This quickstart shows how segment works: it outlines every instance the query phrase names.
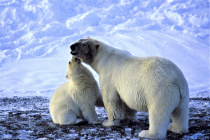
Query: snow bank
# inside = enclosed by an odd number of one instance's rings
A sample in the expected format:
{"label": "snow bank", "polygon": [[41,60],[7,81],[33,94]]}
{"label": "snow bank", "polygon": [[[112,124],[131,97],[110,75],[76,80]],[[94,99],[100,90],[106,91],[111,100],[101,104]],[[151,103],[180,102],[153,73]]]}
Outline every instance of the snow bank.
{"label": "snow bank", "polygon": [[[98,1],[86,0],[70,1],[66,0],[62,1],[53,1],[45,0],[41,1],[25,0],[16,1],[2,0],[0,4],[0,76],[1,80],[0,85],[0,96],[11,96],[36,95],[51,96],[56,87],[65,82],[66,64],[71,57],[69,53],[69,46],[78,39],[90,36],[105,42],[120,49],[124,49],[138,56],[159,56],[167,58],[176,63],[181,69],[186,77],[190,87],[191,97],[195,97],[199,96],[209,97],[210,87],[210,64],[209,59],[210,55],[209,40],[209,4],[208,0],[170,0],[164,1],[160,0],[156,1],[120,0],[107,1],[103,0]],[[98,79],[98,75],[94,72],[94,76]]]}

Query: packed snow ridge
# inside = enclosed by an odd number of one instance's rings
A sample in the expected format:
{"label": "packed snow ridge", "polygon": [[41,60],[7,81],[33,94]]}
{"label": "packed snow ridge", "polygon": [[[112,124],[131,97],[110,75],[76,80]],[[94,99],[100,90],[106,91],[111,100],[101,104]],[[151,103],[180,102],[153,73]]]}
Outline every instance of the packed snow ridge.
{"label": "packed snow ridge", "polygon": [[[28,0],[0,0],[0,7],[0,76],[1,80],[0,87],[0,96],[12,96],[16,95],[20,96],[27,95],[41,95],[50,97],[52,93],[61,83],[65,82],[65,78],[67,63],[71,57],[69,48],[70,44],[81,38],[89,36],[107,43],[117,48],[126,50],[137,56],[159,56],[167,58],[171,60],[180,67],[188,81],[191,97],[209,97],[210,87],[210,64],[209,59],[210,55],[209,40],[209,0],[169,0],[165,1],[161,0],[149,1],[145,0],[141,1],[137,0],[117,0],[107,1],[103,0],[97,1],[87,0],[67,1],[69,0],[57,1],[44,0],[40,1]],[[94,73],[95,78],[98,79],[98,75]]]}

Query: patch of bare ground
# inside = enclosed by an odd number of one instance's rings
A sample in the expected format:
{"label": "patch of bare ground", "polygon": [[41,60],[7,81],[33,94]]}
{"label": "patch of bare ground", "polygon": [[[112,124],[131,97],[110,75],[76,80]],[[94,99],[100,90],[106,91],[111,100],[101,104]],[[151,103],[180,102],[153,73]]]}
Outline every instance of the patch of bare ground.
{"label": "patch of bare ground", "polygon": [[[126,122],[128,121],[121,122],[121,125],[117,127],[104,127],[101,125],[90,125],[85,122],[75,125],[66,125],[62,126],[53,124],[49,112],[49,100],[45,98],[41,97],[15,97],[11,98],[0,98],[0,139],[36,139],[40,138],[53,139],[61,138],[62,139],[139,139],[138,134],[141,130],[149,128],[148,113],[137,113],[137,118],[138,118],[136,122]],[[167,133],[167,140],[182,139],[209,139],[210,133],[210,111],[209,98],[192,98],[190,101],[190,107],[189,132],[185,134],[181,135],[173,133],[169,131]],[[98,115],[100,119],[107,119],[106,113],[104,108],[96,108]]]}

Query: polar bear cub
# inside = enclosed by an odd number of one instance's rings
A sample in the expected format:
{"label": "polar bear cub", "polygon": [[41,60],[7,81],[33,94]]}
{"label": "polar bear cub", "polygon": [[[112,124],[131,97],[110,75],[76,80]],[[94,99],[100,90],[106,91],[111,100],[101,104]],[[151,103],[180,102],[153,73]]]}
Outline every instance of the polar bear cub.
{"label": "polar bear cub", "polygon": [[62,85],[57,89],[56,90],[53,95],[50,102],[50,112],[53,122],[56,124],[64,125],[69,124],[75,124],[81,122],[83,119],[88,121],[88,123],[93,124],[98,124],[102,122],[98,120],[98,118],[95,109],[95,105],[97,100],[101,101],[102,103],[102,99],[98,85],[92,74],[86,67],[82,65],[80,60],[74,57],[70,60],[68,65],[66,78],[69,78],[70,80]]}

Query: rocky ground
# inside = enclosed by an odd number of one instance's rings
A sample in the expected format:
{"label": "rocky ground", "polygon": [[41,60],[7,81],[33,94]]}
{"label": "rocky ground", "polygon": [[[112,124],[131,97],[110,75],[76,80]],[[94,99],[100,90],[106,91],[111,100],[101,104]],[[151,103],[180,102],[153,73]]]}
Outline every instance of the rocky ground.
{"label": "rocky ground", "polygon": [[[45,98],[41,97],[14,97],[12,98],[0,98],[0,139],[55,139],[59,138],[64,139],[138,139],[138,133],[144,129],[148,129],[149,125],[147,113],[138,113],[138,121],[133,123],[123,122],[122,121],[121,126],[115,127],[106,128],[100,125],[90,125],[85,122],[75,125],[69,125],[61,126],[53,124],[50,116],[48,107],[49,105],[49,100]],[[192,98],[190,101],[190,108],[189,131],[187,134],[179,135],[171,132],[167,132],[167,140],[184,139],[210,139],[210,109],[209,98]],[[100,119],[107,119],[106,113],[104,108],[96,108]]]}

